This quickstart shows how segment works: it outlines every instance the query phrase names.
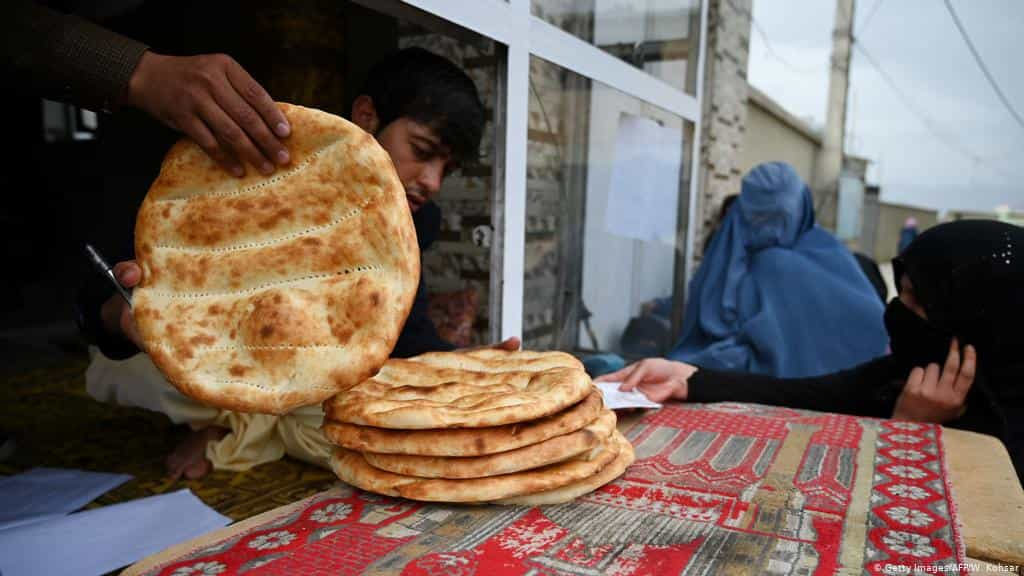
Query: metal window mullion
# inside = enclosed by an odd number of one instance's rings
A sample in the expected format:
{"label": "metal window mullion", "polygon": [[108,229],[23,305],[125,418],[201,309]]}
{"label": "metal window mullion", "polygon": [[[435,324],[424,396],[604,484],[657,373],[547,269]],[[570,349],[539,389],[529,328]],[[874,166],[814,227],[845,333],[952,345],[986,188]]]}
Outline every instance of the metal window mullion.
{"label": "metal window mullion", "polygon": [[[522,18],[521,0],[513,0],[506,2],[499,0],[401,0],[406,4],[415,7],[487,37],[507,46],[523,41],[526,35],[516,35],[519,28],[516,21]],[[528,1],[526,7],[526,14],[530,13]]]}
{"label": "metal window mullion", "polygon": [[527,195],[527,139],[529,120],[529,42],[530,0],[509,0],[511,12],[505,26],[508,32],[505,84],[505,110],[503,208],[502,231],[503,245],[501,283],[501,312],[500,333],[502,339],[514,336],[522,336],[524,293],[525,223]]}

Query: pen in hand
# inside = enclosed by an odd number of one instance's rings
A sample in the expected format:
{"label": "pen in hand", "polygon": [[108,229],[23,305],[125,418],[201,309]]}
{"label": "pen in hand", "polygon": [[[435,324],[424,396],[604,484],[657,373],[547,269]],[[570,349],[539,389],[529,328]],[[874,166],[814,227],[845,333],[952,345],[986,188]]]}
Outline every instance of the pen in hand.
{"label": "pen in hand", "polygon": [[126,289],[117,279],[111,266],[109,266],[105,260],[94,247],[87,243],[84,248],[86,254],[93,266],[105,276],[113,285],[118,292],[124,299],[130,308],[132,305],[132,301],[130,289]]}

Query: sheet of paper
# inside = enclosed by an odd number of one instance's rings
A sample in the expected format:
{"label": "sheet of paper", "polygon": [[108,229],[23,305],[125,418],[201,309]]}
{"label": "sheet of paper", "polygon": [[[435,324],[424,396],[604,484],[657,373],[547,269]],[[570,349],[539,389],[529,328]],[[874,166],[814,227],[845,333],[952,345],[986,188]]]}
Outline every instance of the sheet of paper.
{"label": "sheet of paper", "polygon": [[175,545],[229,524],[231,520],[208,507],[187,489],[177,492],[145,498],[12,528],[0,533],[0,573],[4,576],[90,576],[104,574],[130,564]]}
{"label": "sheet of paper", "polygon": [[17,475],[0,478],[0,530],[67,514],[81,508],[96,498],[131,479],[131,475],[91,472],[69,469],[35,468]]}
{"label": "sheet of paper", "polygon": [[663,405],[650,400],[643,394],[636,390],[625,392],[619,390],[620,382],[597,382],[595,383],[601,392],[603,397],[605,406],[610,409],[643,408],[659,408]]}
{"label": "sheet of paper", "polygon": [[649,242],[659,240],[675,243],[676,225],[682,163],[682,137],[679,130],[663,126],[647,117],[625,114],[620,117],[616,135],[615,154],[605,218],[606,231],[615,235]]}

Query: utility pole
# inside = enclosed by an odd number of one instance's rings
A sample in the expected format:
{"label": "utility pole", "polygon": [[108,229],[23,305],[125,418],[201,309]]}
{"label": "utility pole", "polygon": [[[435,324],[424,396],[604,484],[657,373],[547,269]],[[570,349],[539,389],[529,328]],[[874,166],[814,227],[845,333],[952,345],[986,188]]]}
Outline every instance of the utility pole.
{"label": "utility pole", "polygon": [[833,42],[830,66],[829,92],[822,146],[815,163],[815,175],[813,186],[817,219],[824,228],[835,230],[837,222],[838,194],[839,179],[842,168],[847,96],[849,80],[849,71],[853,40],[853,26],[854,0],[836,0],[836,12],[832,38]]}

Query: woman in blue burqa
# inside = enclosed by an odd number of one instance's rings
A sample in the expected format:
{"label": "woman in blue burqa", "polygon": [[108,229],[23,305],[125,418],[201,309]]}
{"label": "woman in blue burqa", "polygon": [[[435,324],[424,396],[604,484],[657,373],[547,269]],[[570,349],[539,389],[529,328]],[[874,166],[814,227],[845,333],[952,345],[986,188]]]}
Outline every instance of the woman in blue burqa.
{"label": "woman in blue burqa", "polygon": [[731,207],[711,241],[688,292],[681,339],[667,358],[714,369],[747,372],[780,377],[812,376],[851,367],[885,353],[888,341],[883,321],[884,306],[848,249],[815,223],[812,198],[808,188],[793,168],[786,163],[766,163],[753,168],[743,179],[741,195]]}

